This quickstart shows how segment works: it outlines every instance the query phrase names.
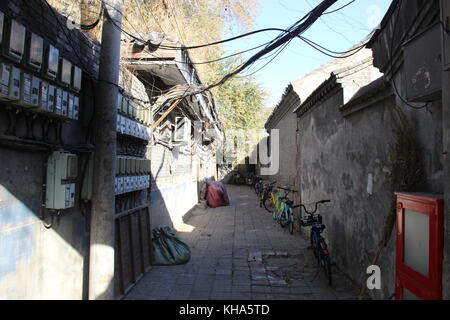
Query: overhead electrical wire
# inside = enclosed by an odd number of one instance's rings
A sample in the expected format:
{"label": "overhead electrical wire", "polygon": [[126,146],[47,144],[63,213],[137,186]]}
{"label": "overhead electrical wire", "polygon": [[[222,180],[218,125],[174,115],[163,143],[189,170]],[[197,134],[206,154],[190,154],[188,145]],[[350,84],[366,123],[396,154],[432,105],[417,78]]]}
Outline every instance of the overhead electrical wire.
{"label": "overhead electrical wire", "polygon": [[345,8],[355,2],[357,1],[355,0],[353,0],[348,3],[334,10],[323,13],[323,15],[326,15],[334,13],[339,11]]}

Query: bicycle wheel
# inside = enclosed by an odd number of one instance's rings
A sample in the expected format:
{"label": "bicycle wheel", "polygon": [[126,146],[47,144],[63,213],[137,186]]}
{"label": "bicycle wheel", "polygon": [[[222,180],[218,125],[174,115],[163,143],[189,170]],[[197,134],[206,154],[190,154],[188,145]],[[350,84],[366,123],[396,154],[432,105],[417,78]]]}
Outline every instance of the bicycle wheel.
{"label": "bicycle wheel", "polygon": [[263,200],[263,204],[265,209],[270,213],[273,213],[275,208],[275,204],[274,203],[270,198],[267,198]]}
{"label": "bicycle wheel", "polygon": [[321,261],[322,267],[324,271],[326,279],[327,279],[328,285],[332,285],[332,279],[331,262],[329,252],[328,252],[326,243],[322,240],[320,245],[321,249]]}
{"label": "bicycle wheel", "polygon": [[292,214],[292,212],[289,216],[288,227],[288,229],[291,235],[295,234],[294,233],[294,218]]}
{"label": "bicycle wheel", "polygon": [[286,228],[287,224],[289,223],[285,216],[285,213],[282,213],[279,219],[280,226],[283,228]]}

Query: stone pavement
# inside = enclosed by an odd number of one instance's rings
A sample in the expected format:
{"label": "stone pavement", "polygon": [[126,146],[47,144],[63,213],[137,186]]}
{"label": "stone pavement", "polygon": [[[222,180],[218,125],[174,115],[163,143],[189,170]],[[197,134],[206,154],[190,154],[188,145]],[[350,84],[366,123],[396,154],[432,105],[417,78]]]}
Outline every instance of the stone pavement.
{"label": "stone pavement", "polygon": [[296,230],[293,235],[272,220],[272,215],[259,206],[259,202],[253,190],[246,186],[235,186],[227,185],[231,206],[213,209],[196,208],[187,223],[195,228],[190,232],[179,232],[178,236],[190,246],[192,254],[190,262],[184,265],[174,266],[154,266],[127,295],[124,299],[137,300],[252,300],[279,300],[356,299],[358,291],[337,269],[333,267],[333,286],[328,286],[322,271],[317,275],[317,264],[314,260],[311,251],[307,249],[308,243]]}

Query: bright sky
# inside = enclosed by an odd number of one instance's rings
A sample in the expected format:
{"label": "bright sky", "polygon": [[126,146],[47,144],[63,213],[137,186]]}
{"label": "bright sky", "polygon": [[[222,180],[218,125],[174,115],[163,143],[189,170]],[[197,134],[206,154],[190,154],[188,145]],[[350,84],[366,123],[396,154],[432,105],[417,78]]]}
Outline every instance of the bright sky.
{"label": "bright sky", "polygon": [[[387,10],[392,0],[358,0],[340,11],[324,16],[302,35],[333,51],[344,51],[358,43],[371,32],[371,30],[377,27]],[[332,59],[315,50],[300,40],[295,39],[269,64],[260,71],[254,74],[257,79],[264,87],[269,95],[266,107],[273,107],[278,103],[285,89],[290,82],[313,70]],[[286,29],[301,18],[323,0],[260,0],[262,8],[256,19],[255,29],[274,27]],[[232,53],[254,47],[269,41],[276,36],[278,32],[268,32],[259,34],[236,41],[231,42],[225,46],[228,52]],[[260,61],[242,74],[250,74],[260,68],[273,57],[268,58]],[[340,0],[328,10],[336,9],[346,4],[351,0]],[[246,59],[259,50],[255,50],[245,54]],[[237,30],[232,35],[240,34]]]}

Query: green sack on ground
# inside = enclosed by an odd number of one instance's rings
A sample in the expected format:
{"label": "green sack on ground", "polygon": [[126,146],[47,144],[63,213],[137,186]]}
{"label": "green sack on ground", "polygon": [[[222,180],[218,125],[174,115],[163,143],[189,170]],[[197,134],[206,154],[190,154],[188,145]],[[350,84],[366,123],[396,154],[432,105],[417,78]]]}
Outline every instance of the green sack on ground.
{"label": "green sack on ground", "polygon": [[191,253],[189,248],[187,244],[186,244],[175,236],[176,232],[170,227],[166,226],[152,229],[153,234],[152,245],[152,265],[176,265],[183,264],[187,263],[190,259]]}

